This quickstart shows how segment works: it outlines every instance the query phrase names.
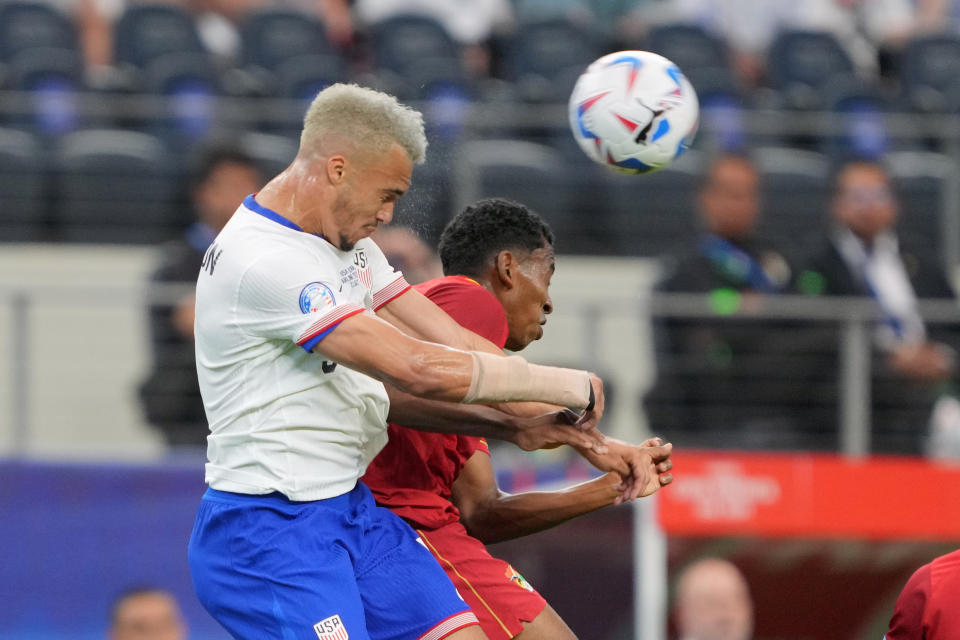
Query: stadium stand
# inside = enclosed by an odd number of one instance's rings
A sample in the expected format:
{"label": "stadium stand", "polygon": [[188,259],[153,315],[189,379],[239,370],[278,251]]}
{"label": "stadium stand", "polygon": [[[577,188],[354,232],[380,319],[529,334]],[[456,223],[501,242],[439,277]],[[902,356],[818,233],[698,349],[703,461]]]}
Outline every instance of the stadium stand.
{"label": "stadium stand", "polygon": [[0,128],[0,238],[9,241],[35,241],[48,238],[48,227],[46,219],[45,173],[42,148],[36,138],[27,132]]}
{"label": "stadium stand", "polygon": [[78,37],[74,26],[68,17],[48,4],[13,1],[0,5],[0,62],[8,62],[18,54],[38,48],[66,49],[75,52],[79,52]]}
{"label": "stadium stand", "polygon": [[183,10],[172,4],[132,4],[124,12],[116,24],[114,31],[115,42],[114,53],[115,61],[121,65],[130,65],[141,70],[158,57],[172,53],[191,53],[202,54],[206,52],[193,19]]}
{"label": "stadium stand", "polygon": [[778,33],[771,44],[768,54],[768,67],[771,86],[778,91],[782,109],[815,109],[824,107],[822,90],[830,83],[836,83],[847,77],[850,82],[855,82],[853,61],[833,35],[827,32],[795,30],[785,30]]}
{"label": "stadium stand", "polygon": [[953,34],[943,34],[914,38],[905,47],[900,60],[900,73],[902,98],[907,108],[921,113],[956,112],[960,107],[960,93],[957,89],[957,79],[960,75],[960,36]]}
{"label": "stadium stand", "polygon": [[579,75],[588,64],[607,51],[596,39],[595,34],[564,19],[549,19],[519,25],[507,53],[505,63],[508,76],[515,83],[519,98],[524,101],[565,103]]}
{"label": "stadium stand", "polygon": [[177,217],[177,183],[170,158],[162,142],[156,137],[143,133],[117,129],[78,131],[63,138],[56,152],[55,166],[57,170],[56,189],[59,197],[54,212],[58,236],[66,241],[100,243],[154,242],[171,237],[188,222]]}

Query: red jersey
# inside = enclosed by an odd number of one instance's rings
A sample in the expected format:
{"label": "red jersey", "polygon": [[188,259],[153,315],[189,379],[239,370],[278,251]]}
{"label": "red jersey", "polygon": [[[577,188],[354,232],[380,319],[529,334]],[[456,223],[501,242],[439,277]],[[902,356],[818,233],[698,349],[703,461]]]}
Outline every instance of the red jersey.
{"label": "red jersey", "polygon": [[[434,529],[459,520],[459,511],[450,501],[452,486],[467,460],[478,450],[489,453],[486,441],[477,437],[425,432],[390,424],[388,428],[389,442],[370,464],[362,481],[369,486],[377,502],[421,529]],[[502,306],[493,294],[471,279],[459,276],[448,276],[423,283],[414,287],[439,306],[461,325],[503,348],[508,336],[507,319]]]}
{"label": "red jersey", "polygon": [[953,640],[960,637],[960,550],[939,557],[917,570],[906,584],[897,601],[885,640]]}

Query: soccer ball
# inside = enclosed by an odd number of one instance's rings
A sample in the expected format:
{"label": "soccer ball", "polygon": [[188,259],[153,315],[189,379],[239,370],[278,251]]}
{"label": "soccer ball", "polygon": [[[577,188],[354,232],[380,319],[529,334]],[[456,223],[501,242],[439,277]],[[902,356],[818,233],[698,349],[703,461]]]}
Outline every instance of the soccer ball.
{"label": "soccer ball", "polygon": [[571,129],[581,149],[594,161],[624,173],[648,173],[666,167],[690,146],[698,127],[699,107],[694,88],[676,65],[662,56],[647,51],[621,51],[603,56],[591,64],[578,79],[570,97],[568,107]]}

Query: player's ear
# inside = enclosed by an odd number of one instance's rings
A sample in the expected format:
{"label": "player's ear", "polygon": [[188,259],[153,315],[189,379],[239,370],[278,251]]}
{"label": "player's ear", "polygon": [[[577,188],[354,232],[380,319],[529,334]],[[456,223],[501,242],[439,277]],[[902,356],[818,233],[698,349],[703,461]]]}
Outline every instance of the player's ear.
{"label": "player's ear", "polygon": [[514,280],[517,266],[517,262],[515,257],[510,250],[501,250],[496,257],[496,265],[497,275],[503,287],[508,289],[514,287]]}
{"label": "player's ear", "polygon": [[346,161],[343,155],[336,154],[329,157],[326,162],[327,176],[331,183],[336,185],[342,183],[344,179],[346,167]]}

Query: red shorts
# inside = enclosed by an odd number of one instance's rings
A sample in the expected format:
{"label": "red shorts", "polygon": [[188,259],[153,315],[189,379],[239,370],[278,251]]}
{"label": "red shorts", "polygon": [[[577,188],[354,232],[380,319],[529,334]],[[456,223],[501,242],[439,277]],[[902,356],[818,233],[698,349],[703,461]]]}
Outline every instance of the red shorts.
{"label": "red shorts", "polygon": [[523,624],[531,621],[546,607],[546,602],[509,563],[491,556],[483,543],[469,535],[461,523],[456,522],[434,530],[415,529],[419,536],[438,560],[459,593],[476,615],[485,634],[492,640],[512,638],[524,630]]}

